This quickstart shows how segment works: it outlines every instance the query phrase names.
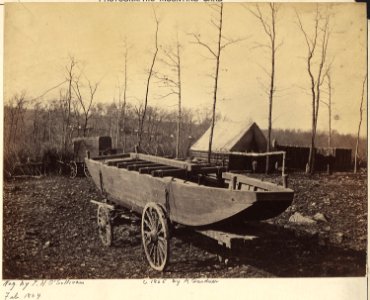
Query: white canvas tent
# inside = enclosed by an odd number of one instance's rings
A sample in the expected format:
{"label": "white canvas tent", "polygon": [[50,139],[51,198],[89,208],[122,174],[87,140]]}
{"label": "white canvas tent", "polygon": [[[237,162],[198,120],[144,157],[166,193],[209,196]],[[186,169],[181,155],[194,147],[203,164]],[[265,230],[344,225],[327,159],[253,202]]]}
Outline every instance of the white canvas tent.
{"label": "white canvas tent", "polygon": [[[212,152],[266,152],[267,140],[258,125],[254,122],[217,121],[215,124],[212,146]],[[190,149],[191,152],[208,152],[209,138],[211,129],[209,128]]]}

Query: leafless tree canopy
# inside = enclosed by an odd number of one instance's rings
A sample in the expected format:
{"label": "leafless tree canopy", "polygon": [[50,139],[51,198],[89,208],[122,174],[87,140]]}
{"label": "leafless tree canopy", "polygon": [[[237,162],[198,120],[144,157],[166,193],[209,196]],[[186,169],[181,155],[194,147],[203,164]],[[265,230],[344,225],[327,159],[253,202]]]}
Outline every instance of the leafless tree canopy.
{"label": "leafless tree canopy", "polygon": [[[254,9],[247,8],[250,13],[258,19],[265,33],[268,38],[269,42],[266,46],[271,52],[271,68],[269,74],[268,73],[270,82],[268,94],[269,98],[268,113],[268,124],[267,143],[267,147],[266,152],[270,152],[271,146],[272,122],[272,116],[273,104],[275,89],[275,77],[276,53],[281,44],[277,45],[277,38],[276,21],[279,8],[278,4],[272,3],[267,4],[269,7],[270,17],[264,16],[258,3]],[[269,161],[270,157],[266,155],[266,173],[268,173],[270,166]]]}
{"label": "leafless tree canopy", "polygon": [[181,56],[180,52],[181,46],[179,40],[178,33],[177,31],[177,36],[176,43],[175,47],[170,46],[166,47],[161,47],[161,51],[163,58],[160,59],[160,61],[166,68],[164,69],[168,72],[160,72],[158,71],[155,75],[158,80],[167,91],[164,95],[161,95],[161,98],[165,98],[171,96],[176,96],[178,101],[178,111],[176,139],[176,158],[180,157],[181,130],[182,114],[182,109],[181,76]]}
{"label": "leafless tree canopy", "polygon": [[[172,41],[164,39],[165,20],[158,18],[157,10],[153,9],[153,26],[147,28],[150,34],[146,50],[150,52],[145,73],[135,72],[133,52],[126,39],[120,49],[120,79],[118,85],[118,98],[108,99],[99,99],[103,84],[92,75],[88,77],[81,66],[83,61],[71,54],[63,64],[63,69],[59,72],[60,82],[49,87],[37,97],[31,97],[25,91],[15,94],[4,103],[4,154],[5,168],[9,170],[14,163],[29,159],[40,160],[48,153],[53,153],[60,158],[65,159],[72,155],[72,139],[78,137],[108,135],[112,137],[114,147],[127,151],[133,151],[140,148],[142,152],[179,158],[186,158],[190,145],[210,127],[210,134],[208,148],[208,160],[210,160],[216,119],[220,114],[217,110],[220,97],[221,71],[226,63],[226,48],[246,39],[226,36],[225,27],[229,21],[224,13],[227,8],[222,2],[208,5],[210,15],[208,32],[203,35],[197,32],[188,33],[188,42],[183,35]],[[310,152],[307,161],[307,171],[311,174],[314,170],[314,152],[317,145],[333,147],[337,146],[350,147],[355,151],[355,173],[359,160],[366,158],[365,144],[360,137],[360,129],[363,124],[363,117],[366,76],[363,82],[359,122],[357,136],[341,135],[332,128],[332,119],[337,121],[339,117],[332,109],[337,74],[333,72],[331,46],[335,42],[331,34],[335,32],[329,5],[316,5],[316,9],[307,13],[291,10],[293,20],[292,25],[296,24],[295,30],[300,38],[297,44],[305,51],[304,66],[300,68],[305,72],[310,99],[310,133],[297,130],[280,130],[273,127],[274,113],[277,109],[276,100],[279,95],[276,84],[279,72],[277,68],[284,33],[278,22],[285,12],[282,8],[282,4],[268,3],[262,4],[244,5],[248,11],[244,16],[254,21],[261,33],[256,46],[268,51],[268,57],[262,67],[266,74],[265,87],[268,121],[266,133],[268,141],[266,152],[272,151],[271,138],[276,138],[281,142],[303,144],[310,143]],[[212,80],[212,100],[206,109],[186,109],[187,100],[187,90],[183,90],[188,75],[187,54],[187,44],[192,44],[209,56],[212,65],[207,72]],[[320,109],[321,104],[328,107],[328,135],[318,131],[318,119],[323,115]],[[169,109],[162,103],[157,107],[153,100],[163,101],[166,97],[174,100],[174,110]],[[52,89],[60,93],[52,98],[47,96]],[[144,75],[142,82],[133,82],[134,77]],[[240,46],[247,51],[253,42]],[[266,173],[270,168],[268,159],[266,166]],[[101,100],[114,102],[102,104]],[[135,92],[143,95],[139,99]],[[138,84],[142,84],[141,88],[135,89]],[[136,102],[128,101],[135,98]]]}
{"label": "leafless tree canopy", "polygon": [[[312,99],[312,131],[310,149],[307,166],[307,172],[311,174],[314,170],[314,162],[315,140],[317,129],[317,122],[319,114],[319,108],[321,96],[321,88],[324,81],[325,75],[329,70],[331,66],[326,63],[327,59],[327,50],[330,36],[329,23],[329,16],[327,13],[324,17],[317,6],[314,15],[314,24],[313,33],[309,34],[307,29],[305,29],[300,16],[296,10],[296,14],[300,31],[301,31],[305,41],[307,50],[306,62],[306,66],[310,81],[310,88]],[[315,69],[315,60],[317,57],[317,65]]]}
{"label": "leafless tree canopy", "polygon": [[223,3],[219,4],[214,4],[210,5],[210,8],[215,11],[217,16],[216,19],[211,18],[211,24],[216,28],[215,34],[217,34],[217,43],[214,47],[208,44],[202,40],[199,34],[191,33],[194,39],[194,43],[199,45],[206,49],[214,60],[215,62],[215,68],[214,75],[210,75],[214,78],[213,98],[212,113],[211,128],[209,140],[208,155],[208,162],[210,162],[211,157],[213,137],[216,118],[216,107],[218,96],[219,77],[220,65],[222,50],[228,46],[235,43],[240,41],[242,39],[231,39],[223,35]]}

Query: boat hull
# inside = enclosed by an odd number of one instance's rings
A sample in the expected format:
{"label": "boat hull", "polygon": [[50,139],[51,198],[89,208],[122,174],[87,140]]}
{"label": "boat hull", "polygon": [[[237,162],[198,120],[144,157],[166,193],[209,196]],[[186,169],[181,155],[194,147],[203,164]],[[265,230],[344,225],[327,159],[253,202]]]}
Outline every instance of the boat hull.
{"label": "boat hull", "polygon": [[125,169],[107,165],[101,162],[86,158],[85,161],[93,181],[101,192],[116,203],[141,214],[144,207],[148,202],[154,202],[162,205],[166,210],[171,221],[188,226],[205,226],[233,219],[254,220],[261,220],[275,217],[284,211],[292,203],[294,192],[289,189],[278,191],[255,191],[235,190],[205,186],[175,178],[169,177],[160,178]]}

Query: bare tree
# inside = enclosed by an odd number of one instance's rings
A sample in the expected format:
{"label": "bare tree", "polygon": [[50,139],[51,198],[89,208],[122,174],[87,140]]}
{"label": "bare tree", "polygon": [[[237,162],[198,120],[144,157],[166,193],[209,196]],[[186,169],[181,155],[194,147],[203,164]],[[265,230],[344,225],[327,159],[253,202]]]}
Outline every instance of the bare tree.
{"label": "bare tree", "polygon": [[177,63],[177,69],[176,67],[177,72],[178,92],[178,114],[177,125],[176,146],[176,158],[180,158],[180,151],[181,131],[182,113],[181,100],[182,102],[181,91],[181,68],[180,49],[180,45],[177,37],[176,53]]}
{"label": "bare tree", "polygon": [[331,76],[329,70],[325,75],[327,79],[328,91],[328,102],[322,101],[320,102],[322,103],[328,107],[328,147],[331,148],[332,144],[332,123],[331,125],[332,117],[332,91]]}
{"label": "bare tree", "polygon": [[357,173],[358,155],[358,152],[360,135],[360,131],[362,122],[363,112],[363,105],[365,89],[365,85],[367,80],[367,73],[363,81],[362,89],[362,93],[360,105],[360,118],[358,128],[356,144],[354,159],[354,173]]}
{"label": "bare tree", "polygon": [[[310,87],[312,99],[312,125],[310,149],[306,170],[307,173],[314,173],[315,147],[315,141],[317,128],[317,124],[322,85],[325,77],[325,73],[330,69],[328,67],[324,72],[324,67],[326,62],[327,50],[329,39],[329,15],[322,17],[319,11],[319,8],[317,4],[314,19],[314,33],[310,36],[304,28],[300,16],[296,10],[299,27],[304,37],[307,47],[307,55],[306,60],[307,66],[307,70],[310,80]],[[318,55],[318,66],[315,74],[314,65],[314,58]],[[318,49],[320,46],[321,41],[321,49]]]}
{"label": "bare tree", "polygon": [[75,94],[77,98],[79,104],[82,109],[83,117],[82,132],[83,130],[83,137],[85,137],[87,133],[88,126],[88,122],[91,116],[91,108],[93,103],[94,97],[98,87],[99,83],[97,82],[93,84],[92,84],[90,80],[87,79],[88,87],[88,96],[84,97],[81,92],[81,85],[79,77],[78,77],[73,80],[74,81],[72,87]]}
{"label": "bare tree", "polygon": [[41,121],[43,110],[40,102],[36,102],[33,106],[32,127],[32,133],[33,134],[29,135],[30,140],[29,143],[31,145],[33,144],[34,149],[37,151],[41,150],[40,149],[40,137],[42,129],[41,122]]}
{"label": "bare tree", "polygon": [[[141,137],[140,138],[139,135],[139,131],[141,131],[141,135],[142,137],[143,131],[145,129],[140,129],[143,112],[143,105],[141,102],[137,107],[135,104],[134,109],[134,113],[137,119],[138,129],[134,131],[137,137],[137,141],[141,140]],[[135,147],[135,151],[139,150],[138,147],[140,145],[136,144]]]}
{"label": "bare tree", "polygon": [[240,39],[234,40],[224,37],[222,33],[223,25],[223,3],[218,4],[213,4],[209,6],[213,9],[216,10],[218,17],[217,21],[211,20],[212,25],[217,29],[217,43],[216,47],[212,47],[201,39],[199,34],[190,34],[195,38],[195,43],[199,45],[208,50],[212,57],[215,61],[215,72],[213,77],[214,81],[213,95],[212,116],[210,131],[209,143],[208,150],[208,162],[212,161],[211,160],[212,146],[216,115],[216,106],[218,97],[218,93],[219,75],[221,54],[223,49],[232,44],[236,42],[240,41]]}
{"label": "bare tree", "polygon": [[17,138],[17,134],[19,127],[19,122],[23,120],[24,110],[25,112],[25,106],[27,102],[26,97],[26,92],[24,91],[19,94],[15,94],[11,99],[7,107],[5,118],[5,124],[10,129],[5,132],[8,132],[7,141],[7,146],[9,147],[16,142]]}
{"label": "bare tree", "polygon": [[24,91],[19,94],[15,94],[8,103],[4,105],[4,158],[3,162],[4,164],[4,170],[6,174],[11,175],[14,169],[16,162],[21,160],[19,155],[21,151],[26,148],[25,140],[28,135],[23,132],[26,126],[24,118],[25,117],[26,107],[28,100],[26,100],[26,92]]}
{"label": "bare tree", "polygon": [[181,47],[177,33],[176,48],[174,52],[172,48],[161,48],[165,58],[160,61],[167,66],[174,74],[168,75],[164,75],[156,72],[156,77],[162,82],[164,83],[164,87],[168,88],[169,92],[161,97],[164,98],[172,95],[176,95],[178,99],[177,129],[176,130],[176,158],[180,157],[181,130],[182,114],[182,108],[181,77],[181,58],[180,51]]}
{"label": "bare tree", "polygon": [[[277,45],[277,41],[276,20],[279,8],[277,4],[273,3],[269,3],[270,17],[264,16],[261,11],[260,7],[257,3],[256,10],[248,9],[260,22],[266,35],[268,36],[269,42],[267,45],[261,45],[268,48],[271,52],[271,69],[269,73],[270,84],[268,94],[269,98],[268,119],[268,132],[267,145],[266,152],[270,152],[271,146],[272,119],[273,102],[275,89],[275,71],[276,53],[281,44]],[[266,156],[266,173],[270,172],[269,171],[269,156]]]}
{"label": "bare tree", "polygon": [[147,153],[158,155],[158,150],[160,146],[159,139],[160,136],[163,136],[163,132],[161,132],[160,127],[162,123],[162,121],[166,116],[166,112],[162,111],[157,108],[148,106],[148,110],[147,112],[148,114],[146,130],[148,137],[146,141],[146,147],[145,149]]}
{"label": "bare tree", "polygon": [[68,65],[65,67],[66,71],[66,75],[67,89],[66,91],[60,89],[60,104],[62,115],[62,145],[64,152],[67,152],[68,147],[70,143],[73,131],[73,127],[71,126],[72,108],[72,102],[73,98],[72,96],[73,84],[75,77],[75,72],[76,62],[74,57],[70,56]]}
{"label": "bare tree", "polygon": [[[123,53],[124,65],[123,72],[124,78],[123,87],[119,86],[118,112],[117,136],[120,138],[121,136],[118,131],[122,131],[123,144],[122,142],[122,144],[124,152],[126,149],[126,136],[125,132],[126,122],[126,113],[127,99],[128,77],[128,65],[129,47],[128,47],[126,39],[124,41],[124,48]],[[123,97],[123,103],[122,100],[122,95]]]}
{"label": "bare tree", "polygon": [[144,123],[146,115],[146,109],[147,111],[149,93],[150,83],[152,78],[154,67],[156,60],[158,52],[158,39],[159,21],[156,14],[155,10],[153,8],[153,11],[155,19],[156,26],[155,35],[155,51],[154,51],[152,60],[148,73],[145,98],[143,108],[141,112],[138,131],[138,141],[137,145],[138,149],[140,149],[144,127]]}
{"label": "bare tree", "polygon": [[77,132],[77,136],[80,136],[81,124],[81,116],[79,100],[77,99],[74,101],[72,101],[73,111],[74,118],[76,123]]}

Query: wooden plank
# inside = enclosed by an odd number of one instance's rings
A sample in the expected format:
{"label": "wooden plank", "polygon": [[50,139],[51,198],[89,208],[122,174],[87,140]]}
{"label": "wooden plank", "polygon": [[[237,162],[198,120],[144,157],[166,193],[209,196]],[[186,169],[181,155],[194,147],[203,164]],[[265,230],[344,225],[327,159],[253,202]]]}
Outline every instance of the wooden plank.
{"label": "wooden plank", "polygon": [[101,206],[103,206],[111,210],[114,210],[115,208],[115,206],[113,205],[108,204],[103,202],[101,202],[94,200],[90,200],[91,203]]}
{"label": "wooden plank", "polygon": [[201,167],[198,169],[193,171],[193,173],[198,173],[207,174],[211,173],[222,174],[220,173],[225,172],[229,169],[226,167],[217,166],[213,167],[208,167],[209,166],[205,167]]}
{"label": "wooden plank", "polygon": [[254,157],[261,157],[279,155],[285,155],[286,153],[285,151],[281,151],[265,152],[260,153],[246,152],[238,152],[234,151],[228,152],[217,152],[213,151],[211,152],[216,154],[233,155],[241,156]]}
{"label": "wooden plank", "polygon": [[199,174],[198,177],[198,185],[212,186],[215,187],[223,187],[224,183],[224,179],[220,178],[222,177],[218,178],[214,177],[205,175],[203,174]]}
{"label": "wooden plank", "polygon": [[186,176],[187,174],[187,170],[181,169],[170,169],[168,170],[156,170],[151,172],[151,174],[155,177],[164,177],[168,176],[173,177],[182,176]]}
{"label": "wooden plank", "polygon": [[145,163],[142,160],[130,159],[130,161],[124,162],[117,164],[117,167],[120,168],[126,168],[130,165],[137,164],[141,162]]}
{"label": "wooden plank", "polygon": [[197,169],[201,167],[201,165],[199,165],[183,161],[179,161],[174,159],[170,159],[157,156],[148,155],[140,153],[131,153],[131,158],[154,162],[155,163],[171,166],[177,168],[186,170],[191,171]]}
{"label": "wooden plank", "polygon": [[258,238],[257,236],[253,235],[244,235],[214,230],[195,230],[200,234],[206,236],[215,240],[221,245],[223,245],[228,248],[231,249],[232,245],[232,242],[236,240],[246,241],[250,241]]}
{"label": "wooden plank", "polygon": [[141,168],[153,168],[161,166],[163,166],[164,165],[157,164],[150,162],[146,162],[144,163],[138,163],[131,165],[130,165],[126,168],[131,171],[134,170],[140,171]]}
{"label": "wooden plank", "polygon": [[169,166],[161,165],[157,164],[159,165],[154,165],[150,167],[141,167],[138,169],[140,174],[151,174],[152,171],[161,170],[169,170],[174,169],[176,168]]}
{"label": "wooden plank", "polygon": [[146,162],[137,162],[139,163],[132,164],[127,166],[127,170],[132,171],[136,171],[140,168],[143,167],[152,166],[156,165],[154,163]]}
{"label": "wooden plank", "polygon": [[118,158],[105,160],[104,163],[110,166],[116,166],[120,163],[132,161],[132,159],[128,157],[129,158]]}
{"label": "wooden plank", "polygon": [[20,178],[18,179],[33,178],[38,179],[43,178],[43,175],[13,175],[12,178]]}
{"label": "wooden plank", "polygon": [[236,176],[236,180],[237,182],[259,188],[259,190],[272,191],[281,191],[285,189],[285,188],[276,184],[269,182],[264,182],[260,180],[243,175],[232,173],[224,172],[221,177],[232,182],[233,182],[235,176]]}
{"label": "wooden plank", "polygon": [[282,155],[282,175],[286,174],[285,173],[286,157],[286,151],[276,151],[260,153],[246,152],[222,151],[212,151],[212,155],[229,156],[235,156],[254,157],[259,157],[274,156],[278,156]]}
{"label": "wooden plank", "polygon": [[130,157],[130,154],[128,153],[122,153],[118,154],[104,155],[93,157],[90,159],[97,160],[102,160],[118,158],[126,158]]}

